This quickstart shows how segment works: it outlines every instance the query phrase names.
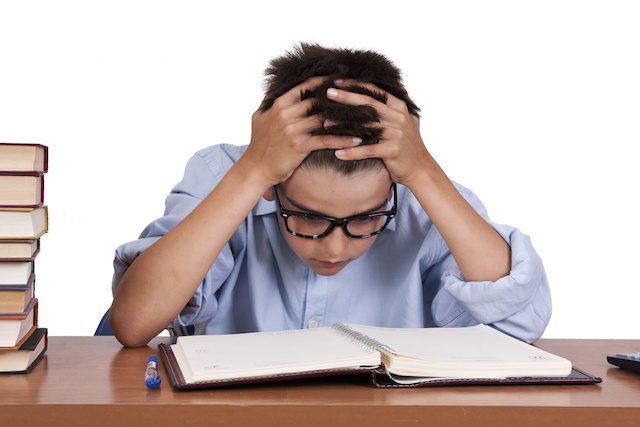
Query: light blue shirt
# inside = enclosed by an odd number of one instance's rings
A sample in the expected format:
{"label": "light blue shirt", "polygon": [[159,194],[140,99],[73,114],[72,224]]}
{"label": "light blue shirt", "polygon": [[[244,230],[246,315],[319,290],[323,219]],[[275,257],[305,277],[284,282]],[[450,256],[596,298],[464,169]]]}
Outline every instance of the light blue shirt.
{"label": "light blue shirt", "polygon": [[[442,237],[413,195],[406,187],[398,185],[398,214],[364,254],[333,276],[320,276],[308,267],[288,246],[279,227],[274,203],[262,198],[232,237],[185,308],[169,327],[196,325],[196,333],[211,334],[282,330],[326,326],[339,322],[391,327],[457,327],[485,323],[527,342],[533,342],[541,336],[551,315],[551,298],[543,266],[528,237],[513,227],[491,223],[512,248],[512,268],[510,274],[494,282],[466,282]],[[206,197],[245,150],[244,146],[218,145],[201,150],[188,161],[184,177],[167,198],[165,214],[145,228],[138,240],[124,244],[116,250],[113,284],[114,291],[126,270],[136,257],[178,223]],[[489,222],[486,209],[471,191],[457,184],[457,188],[467,201]]]}

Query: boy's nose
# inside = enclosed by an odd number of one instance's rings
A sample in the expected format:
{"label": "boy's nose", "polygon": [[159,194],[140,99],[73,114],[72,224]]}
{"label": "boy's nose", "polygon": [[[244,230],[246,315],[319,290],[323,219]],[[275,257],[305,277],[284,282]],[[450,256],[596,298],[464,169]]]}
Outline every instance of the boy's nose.
{"label": "boy's nose", "polygon": [[342,227],[336,227],[326,236],[320,240],[322,241],[324,250],[329,253],[333,257],[338,257],[347,249],[349,240],[350,238],[347,236]]}

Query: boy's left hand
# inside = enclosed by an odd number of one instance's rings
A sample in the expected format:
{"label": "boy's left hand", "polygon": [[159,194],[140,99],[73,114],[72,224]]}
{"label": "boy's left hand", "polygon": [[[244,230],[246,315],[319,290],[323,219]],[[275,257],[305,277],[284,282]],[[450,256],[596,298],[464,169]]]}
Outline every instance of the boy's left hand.
{"label": "boy's left hand", "polygon": [[[389,94],[386,104],[367,96],[339,89],[329,89],[327,95],[332,100],[348,105],[371,105],[378,111],[380,121],[369,125],[383,129],[379,144],[351,147],[336,151],[336,157],[345,160],[353,160],[367,158],[380,158],[384,161],[393,181],[409,188],[423,208],[444,239],[466,281],[494,281],[509,274],[511,265],[511,250],[508,244],[484,218],[465,200],[432,157],[423,143],[419,130],[419,118],[410,114],[405,103]],[[371,84],[356,82],[373,90],[382,91]],[[341,87],[345,84],[336,82],[336,86]]]}
{"label": "boy's left hand", "polygon": [[[418,175],[425,172],[433,160],[425,146],[420,134],[419,123],[419,118],[408,112],[407,104],[387,92],[387,104],[378,101],[368,96],[339,89],[330,88],[327,92],[327,97],[332,100],[347,105],[370,105],[378,111],[380,122],[368,124],[383,130],[378,144],[360,146],[338,150],[335,155],[344,161],[368,158],[380,158],[384,161],[393,181],[411,188],[413,184],[420,180]],[[335,81],[337,87],[345,87],[355,83],[375,91],[385,93],[381,89],[370,83],[347,81]]]}

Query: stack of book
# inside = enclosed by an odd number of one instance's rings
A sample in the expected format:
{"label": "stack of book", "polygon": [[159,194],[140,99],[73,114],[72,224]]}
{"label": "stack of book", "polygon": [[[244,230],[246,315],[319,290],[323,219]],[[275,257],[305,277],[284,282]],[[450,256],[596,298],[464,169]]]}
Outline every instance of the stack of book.
{"label": "stack of book", "polygon": [[38,327],[38,301],[35,294],[36,277],[35,272],[35,260],[40,251],[40,237],[48,231],[48,208],[44,204],[44,175],[48,169],[48,147],[36,144],[22,144],[0,143],[0,373],[24,373],[29,372],[45,352],[47,347],[47,329]]}

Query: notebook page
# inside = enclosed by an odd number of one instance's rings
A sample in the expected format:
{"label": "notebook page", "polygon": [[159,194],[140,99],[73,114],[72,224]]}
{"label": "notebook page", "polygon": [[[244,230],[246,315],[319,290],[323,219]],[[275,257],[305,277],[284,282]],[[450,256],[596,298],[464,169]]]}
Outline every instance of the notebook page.
{"label": "notebook page", "polygon": [[182,336],[178,338],[178,343],[172,347],[187,382],[211,381],[225,379],[245,378],[256,376],[297,373],[315,370],[350,368],[364,366],[377,367],[380,363],[380,353],[366,351],[344,339],[328,327],[311,329],[241,334]]}
{"label": "notebook page", "polygon": [[397,367],[404,367],[409,371],[395,372],[404,375],[424,375],[424,369],[433,369],[436,376],[469,377],[539,376],[567,376],[571,370],[571,364],[568,360],[542,350],[506,335],[488,326],[484,325],[462,328],[421,328],[417,329],[383,328],[359,325],[350,325],[351,327],[376,339],[392,349],[394,353],[406,359],[397,361]]}

